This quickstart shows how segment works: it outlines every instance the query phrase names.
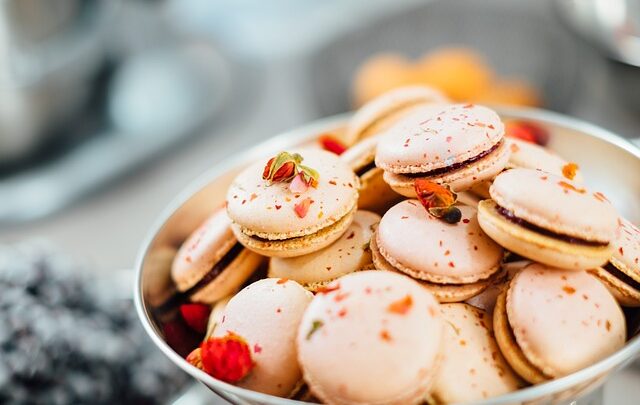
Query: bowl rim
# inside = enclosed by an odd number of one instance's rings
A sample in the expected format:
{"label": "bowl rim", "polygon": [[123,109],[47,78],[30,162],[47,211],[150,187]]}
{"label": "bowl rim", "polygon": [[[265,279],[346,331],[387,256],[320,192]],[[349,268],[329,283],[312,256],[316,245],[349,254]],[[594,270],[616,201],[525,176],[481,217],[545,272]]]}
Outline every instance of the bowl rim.
{"label": "bowl rim", "polygon": [[[236,386],[216,379],[199,369],[191,365],[168,345],[157,332],[146,309],[144,302],[142,286],[143,265],[155,238],[171,216],[196,193],[220,176],[242,163],[264,155],[263,151],[289,146],[292,138],[308,139],[310,135],[319,133],[343,124],[352,113],[345,113],[317,120],[292,130],[279,134],[244,151],[231,156],[202,174],[185,187],[166,207],[152,225],[139,250],[135,265],[134,302],[138,316],[147,334],[158,348],[175,364],[198,381],[203,383],[220,396],[233,403],[242,403],[246,400],[267,404],[287,405],[302,404],[306,402],[265,394]],[[569,375],[481,401],[476,402],[472,405],[489,405],[510,404],[534,399],[559,393],[583,383],[589,383],[605,373],[624,366],[633,360],[640,352],[640,333],[628,341],[623,348],[596,363]],[[501,107],[495,110],[510,119],[524,119],[551,124],[580,132],[619,147],[640,160],[640,149],[628,140],[594,124],[561,114],[546,110],[529,108]],[[236,398],[229,398],[228,394],[236,395]]]}

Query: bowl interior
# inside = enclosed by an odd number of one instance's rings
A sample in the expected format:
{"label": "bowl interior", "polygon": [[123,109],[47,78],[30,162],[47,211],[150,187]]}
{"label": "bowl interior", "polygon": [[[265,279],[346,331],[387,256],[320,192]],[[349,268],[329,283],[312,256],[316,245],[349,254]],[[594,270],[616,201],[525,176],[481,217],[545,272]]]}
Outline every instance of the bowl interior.
{"label": "bowl interior", "polygon": [[[291,401],[242,389],[216,380],[186,362],[183,357],[199,343],[196,337],[182,336],[181,346],[176,344],[167,333],[167,326],[176,318],[175,291],[170,278],[171,261],[176,250],[191,232],[217,207],[224,203],[227,188],[237,173],[247,165],[284,149],[315,144],[316,135],[341,127],[346,122],[346,115],[326,119],[279,136],[238,155],[206,173],[192,184],[168,207],[164,216],[160,219],[140,253],[135,299],[142,323],[156,345],[179,366],[218,393],[236,403],[242,402],[241,398],[262,403],[287,403]],[[504,119],[524,119],[534,121],[548,128],[551,135],[549,147],[567,159],[578,164],[590,188],[604,193],[625,217],[636,223],[640,222],[640,176],[634,175],[640,172],[640,150],[621,138],[595,126],[553,113],[529,109],[503,109],[498,111]],[[591,390],[604,380],[607,373],[631,360],[640,349],[640,341],[636,336],[620,351],[599,363],[572,375],[485,402],[495,404],[534,399],[553,394],[556,399],[575,397]],[[636,335],[640,318],[637,314],[628,314],[631,335]]]}

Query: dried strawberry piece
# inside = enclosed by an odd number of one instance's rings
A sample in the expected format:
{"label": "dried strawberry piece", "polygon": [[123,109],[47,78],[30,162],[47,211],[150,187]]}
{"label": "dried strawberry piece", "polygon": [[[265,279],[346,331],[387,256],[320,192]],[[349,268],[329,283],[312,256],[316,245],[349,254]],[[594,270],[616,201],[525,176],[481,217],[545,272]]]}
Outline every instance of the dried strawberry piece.
{"label": "dried strawberry piece", "polygon": [[225,336],[220,338],[211,338],[205,341],[200,345],[202,364],[205,371],[213,377],[226,382],[232,383],[236,383],[248,375],[254,367],[250,347],[242,337],[230,332]]}
{"label": "dried strawberry piece", "polygon": [[442,219],[449,223],[458,223],[461,219],[461,213],[459,209],[453,205],[457,202],[457,194],[452,191],[448,185],[441,185],[425,179],[415,179],[414,189],[419,201],[432,216]]}
{"label": "dried strawberry piece", "polygon": [[330,134],[324,134],[319,137],[319,142],[324,149],[335,154],[340,155],[347,150],[347,146],[334,136]]}
{"label": "dried strawberry piece", "polygon": [[294,210],[297,216],[302,219],[303,218],[307,215],[310,206],[313,201],[313,200],[309,198],[305,198],[305,199],[301,201],[294,206]]}
{"label": "dried strawberry piece", "polygon": [[579,166],[575,163],[571,162],[566,164],[562,167],[562,173],[564,177],[572,181],[575,177],[579,168]]}
{"label": "dried strawberry piece", "polygon": [[180,312],[186,324],[198,333],[206,333],[208,322],[211,309],[208,305],[196,303],[190,303],[180,305]]}
{"label": "dried strawberry piece", "polygon": [[413,306],[413,300],[411,295],[407,295],[399,300],[393,302],[388,306],[387,310],[392,313],[400,315],[406,315]]}
{"label": "dried strawberry piece", "polygon": [[528,142],[544,146],[549,142],[549,132],[543,127],[536,123],[529,121],[519,121],[510,121],[506,123],[505,130],[505,135],[509,137],[516,138]]}

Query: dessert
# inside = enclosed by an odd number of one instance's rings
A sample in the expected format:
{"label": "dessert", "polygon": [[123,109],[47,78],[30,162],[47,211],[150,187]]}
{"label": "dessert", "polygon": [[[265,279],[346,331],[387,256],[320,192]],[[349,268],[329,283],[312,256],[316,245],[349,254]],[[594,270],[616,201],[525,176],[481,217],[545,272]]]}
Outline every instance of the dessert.
{"label": "dessert", "polygon": [[441,184],[447,183],[454,191],[464,191],[476,184],[496,176],[507,164],[509,152],[504,141],[504,126],[496,113],[484,106],[456,104],[442,107],[429,106],[418,109],[388,130],[379,140],[375,159],[376,165],[384,170],[384,180],[397,192],[408,197],[415,197],[415,179],[424,179]]}
{"label": "dessert", "polygon": [[358,210],[355,215],[353,221],[345,233],[335,242],[319,251],[302,256],[287,258],[274,257],[270,259],[268,277],[286,278],[297,282],[310,291],[322,290],[330,282],[344,275],[361,270],[373,268],[369,243],[375,227],[380,220],[380,216],[368,211]]}
{"label": "dessert", "polygon": [[[334,404],[391,404],[475,402],[498,396],[499,403],[533,399],[529,390],[507,399],[506,393],[568,375],[608,357],[624,345],[628,330],[636,335],[640,319],[632,307],[640,306],[640,230],[619,215],[604,195],[582,186],[580,168],[541,146],[563,144],[543,121],[511,121],[511,139],[504,138],[501,119],[485,106],[429,104],[426,89],[405,89],[381,98],[360,112],[360,131],[352,121],[353,138],[365,138],[348,147],[341,139],[342,124],[332,124],[336,131],[318,133],[304,144],[313,148],[266,154],[239,173],[227,191],[226,210],[219,209],[182,244],[184,225],[175,239],[163,236],[145,260],[145,270],[160,279],[143,285],[150,311],[166,343],[195,368],[186,369],[212,387],[224,391],[214,380],[289,399]],[[264,403],[275,400],[235,390],[234,394]],[[576,391],[553,391],[567,381],[541,389],[574,398]],[[477,191],[482,186],[490,199],[479,201]],[[366,115],[381,120],[364,125]],[[179,293],[170,284],[170,270]]]}
{"label": "dessert", "polygon": [[622,347],[627,336],[624,316],[616,301],[603,284],[587,272],[563,270],[535,263],[528,266],[515,275],[508,288],[498,299],[494,313],[494,324],[497,341],[507,361],[520,376],[531,383],[539,383],[549,379],[564,376],[579,370],[604,358]]}
{"label": "dessert", "polygon": [[327,404],[417,404],[423,401],[433,380],[441,354],[443,324],[437,302],[433,296],[410,278],[396,273],[377,271],[363,271],[345,276],[330,285],[325,292],[317,294],[305,312],[297,338],[298,355],[305,379],[312,393]]}
{"label": "dessert", "polygon": [[507,363],[500,352],[494,337],[491,317],[484,311],[463,303],[441,305],[441,311],[445,324],[443,359],[435,378],[431,396],[439,403],[463,403],[481,400],[507,393],[516,390],[522,385],[519,378]]}
{"label": "dessert", "polygon": [[640,307],[640,229],[624,218],[620,218],[618,222],[619,226],[618,235],[613,245],[613,254],[608,263],[602,267],[588,270],[594,275],[600,279],[610,291],[622,306],[633,307]]}
{"label": "dessert", "polygon": [[300,383],[301,373],[298,365],[295,338],[304,312],[312,297],[311,294],[294,281],[280,279],[267,278],[258,281],[246,287],[231,299],[224,310],[222,320],[213,332],[213,337],[218,338],[233,334],[244,340],[250,349],[254,368],[236,385],[264,393],[286,397],[293,393]]}
{"label": "dessert", "polygon": [[320,150],[305,150],[298,153],[281,153],[270,159],[261,160],[250,166],[236,177],[227,192],[227,211],[233,222],[232,229],[239,241],[249,249],[266,256],[293,257],[319,250],[337,240],[350,225],[356,210],[359,186],[357,177],[350,168],[333,153]]}
{"label": "dessert", "polygon": [[405,273],[419,280],[442,302],[452,302],[463,301],[479,293],[489,285],[489,278],[500,269],[503,252],[502,248],[487,236],[479,227],[474,207],[460,205],[461,221],[455,224],[449,224],[442,220],[433,216],[416,200],[406,200],[393,207],[383,216],[371,245],[374,262],[379,269]]}
{"label": "dessert", "polygon": [[195,302],[213,303],[219,299],[237,291],[249,277],[263,262],[264,258],[242,246],[238,241],[231,230],[231,222],[224,209],[220,207],[202,225],[191,234],[181,246],[174,259],[171,270],[171,276],[178,290]]}
{"label": "dessert", "polygon": [[527,142],[516,138],[506,138],[507,144],[511,152],[508,165],[509,168],[525,168],[538,170],[564,177],[569,180],[582,183],[583,179],[577,164],[567,161],[543,147],[531,142]]}
{"label": "dessert", "polygon": [[360,183],[360,187],[358,203],[359,208],[371,210],[382,214],[397,202],[401,201],[403,197],[391,189],[391,187],[383,180],[383,170],[377,167],[374,162],[378,137],[372,137],[359,142],[355,145],[347,150],[341,157],[353,170],[359,178]]}
{"label": "dessert", "polygon": [[578,270],[592,268],[606,264],[613,251],[612,243],[616,231],[618,214],[605,196],[597,192],[591,192],[582,185],[562,177],[534,170],[518,168],[506,171],[497,176],[490,189],[492,200],[481,201],[478,208],[478,217],[481,227],[489,236],[507,249],[527,258],[556,267]]}
{"label": "dessert", "polygon": [[374,99],[363,106],[355,113],[348,123],[345,135],[345,140],[348,145],[352,145],[360,140],[381,134],[395,123],[415,109],[415,107],[422,105],[437,104],[447,104],[449,101],[443,94],[436,90],[429,87],[416,86],[398,88],[385,93]]}
{"label": "dessert", "polygon": [[[538,170],[564,177],[570,180],[581,183],[583,180],[582,175],[577,164],[572,162],[568,162],[545,148],[534,143],[515,138],[507,137],[505,140],[510,150],[510,155],[507,168],[525,168]],[[475,185],[472,189],[473,192],[486,199],[490,197],[489,189],[493,179]]]}

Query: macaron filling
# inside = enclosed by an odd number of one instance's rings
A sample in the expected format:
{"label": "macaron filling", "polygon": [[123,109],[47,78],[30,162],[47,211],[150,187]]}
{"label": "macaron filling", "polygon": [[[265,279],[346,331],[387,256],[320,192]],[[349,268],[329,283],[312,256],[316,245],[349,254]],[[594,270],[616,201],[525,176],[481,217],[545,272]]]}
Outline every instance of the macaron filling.
{"label": "macaron filling", "polygon": [[640,290],[640,282],[634,279],[616,267],[610,262],[602,267],[612,276],[636,290]]}
{"label": "macaron filling", "polygon": [[401,175],[411,178],[429,177],[438,176],[458,170],[469,166],[486,157],[496,151],[503,144],[504,140],[500,140],[500,141],[487,150],[486,150],[475,156],[462,162],[456,163],[443,167],[432,170],[427,172],[417,173],[404,173]]}
{"label": "macaron filling", "polygon": [[355,173],[358,177],[362,177],[367,173],[372,170],[376,169],[375,161],[371,159],[371,161],[355,171]]}
{"label": "macaron filling", "polygon": [[212,267],[195,285],[184,292],[185,295],[190,295],[194,294],[211,283],[215,279],[238,257],[244,248],[239,242],[236,242],[230,250],[216,263]]}
{"label": "macaron filling", "polygon": [[518,217],[511,211],[501,206],[496,204],[496,211],[502,216],[511,222],[517,225],[543,235],[569,243],[597,247],[605,247],[609,245],[609,242],[589,240],[584,239],[569,235],[558,233],[539,226]]}

